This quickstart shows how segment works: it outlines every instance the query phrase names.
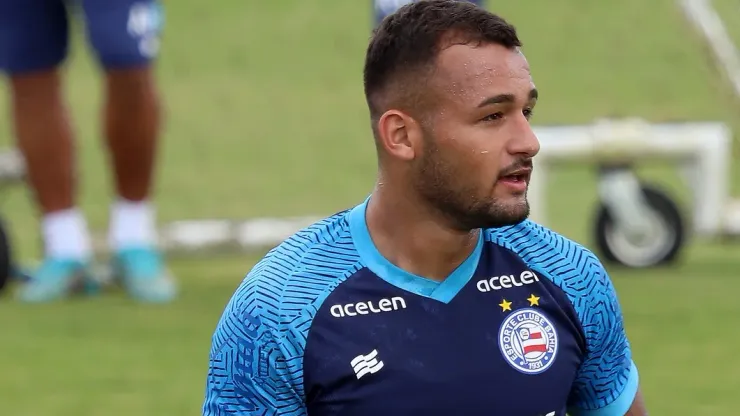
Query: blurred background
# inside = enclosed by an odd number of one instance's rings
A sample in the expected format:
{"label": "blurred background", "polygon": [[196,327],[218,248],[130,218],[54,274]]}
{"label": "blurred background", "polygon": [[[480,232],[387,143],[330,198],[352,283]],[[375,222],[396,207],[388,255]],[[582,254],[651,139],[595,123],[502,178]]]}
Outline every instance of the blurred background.
{"label": "blurred background", "polygon": [[[235,219],[328,215],[358,203],[371,191],[375,178],[375,155],[362,88],[362,65],[374,14],[369,0],[222,0],[217,2],[180,0],[166,3],[166,28],[158,70],[168,115],[160,161],[156,201],[162,225],[176,220]],[[171,257],[170,265],[183,286],[180,298],[169,306],[141,306],[117,292],[98,298],[46,305],[21,305],[5,294],[0,301],[0,415],[200,415],[211,334],[227,300],[246,273],[267,248],[246,253],[233,251]],[[586,124],[603,117],[640,117],[652,122],[712,121],[726,123],[735,136],[740,129],[740,103],[706,43],[675,0],[624,0],[616,2],[577,0],[490,1],[487,7],[517,25],[541,97],[532,124],[544,126]],[[740,322],[740,242],[722,239],[690,238],[675,262],[663,267],[637,269],[606,263],[620,296],[646,400],[652,415],[726,415],[740,409],[740,359],[734,330]],[[78,131],[82,204],[94,230],[102,232],[106,228],[111,189],[98,125],[99,78],[78,24],[69,64],[67,88]],[[596,251],[593,216],[598,202],[596,167],[584,162],[553,167],[547,174],[548,226]],[[27,188],[18,185],[1,190],[0,209],[20,262],[35,261],[40,255],[38,219]],[[672,164],[653,161],[639,166],[640,176],[661,187],[683,209],[691,211],[690,191]],[[740,3],[736,0],[713,1],[735,41],[740,45]],[[13,146],[6,99],[0,103],[0,148]],[[740,194],[740,163],[734,163],[729,178],[733,195]],[[736,141],[731,148],[736,161],[740,156]],[[0,93],[7,98],[7,87],[0,84]]]}

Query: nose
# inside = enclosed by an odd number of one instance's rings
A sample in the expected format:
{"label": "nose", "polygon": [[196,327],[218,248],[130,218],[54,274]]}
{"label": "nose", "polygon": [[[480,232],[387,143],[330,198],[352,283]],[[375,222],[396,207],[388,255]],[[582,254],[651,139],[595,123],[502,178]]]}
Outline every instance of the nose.
{"label": "nose", "polygon": [[515,119],[513,123],[513,129],[511,137],[509,141],[509,152],[512,154],[523,156],[530,158],[534,157],[540,151],[540,143],[533,130],[528,119],[523,114]]}

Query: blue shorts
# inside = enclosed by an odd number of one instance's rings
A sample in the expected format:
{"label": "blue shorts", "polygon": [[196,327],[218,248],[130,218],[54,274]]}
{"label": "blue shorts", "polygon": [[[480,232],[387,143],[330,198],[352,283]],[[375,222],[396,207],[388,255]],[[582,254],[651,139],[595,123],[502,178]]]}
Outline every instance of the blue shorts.
{"label": "blue shorts", "polygon": [[[401,7],[406,4],[412,3],[415,0],[373,0],[375,23],[376,26],[387,16],[391,14]],[[468,1],[475,4],[479,6],[483,6],[484,0],[460,0],[463,1]]]}
{"label": "blue shorts", "polygon": [[0,70],[10,74],[23,73],[54,68],[64,61],[68,51],[70,19],[79,15],[85,23],[88,40],[101,64],[107,68],[120,68],[145,65],[156,57],[159,47],[159,39],[163,22],[163,14],[159,0],[0,0]]}

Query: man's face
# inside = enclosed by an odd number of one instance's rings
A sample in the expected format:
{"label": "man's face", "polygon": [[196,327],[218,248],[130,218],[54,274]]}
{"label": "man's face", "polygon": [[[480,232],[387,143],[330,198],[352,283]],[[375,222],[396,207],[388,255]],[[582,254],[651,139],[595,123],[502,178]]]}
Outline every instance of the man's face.
{"label": "man's face", "polygon": [[420,158],[413,161],[414,184],[421,195],[462,229],[491,228],[515,224],[527,218],[529,210],[526,194],[532,165],[531,160],[539,150],[539,143],[529,124],[529,118],[536,101],[536,92],[525,57],[517,50],[511,50],[496,44],[484,44],[479,46],[455,45],[442,50],[438,58],[436,69],[429,82],[430,96],[435,100],[432,113],[422,125],[424,132],[423,150]]}

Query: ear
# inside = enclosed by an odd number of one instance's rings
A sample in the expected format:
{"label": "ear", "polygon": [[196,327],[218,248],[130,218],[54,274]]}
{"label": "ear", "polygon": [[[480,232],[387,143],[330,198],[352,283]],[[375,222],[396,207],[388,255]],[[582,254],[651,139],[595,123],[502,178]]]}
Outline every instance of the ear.
{"label": "ear", "polygon": [[421,154],[421,147],[423,144],[423,133],[419,124],[413,117],[399,110],[387,110],[379,119],[377,125],[378,139],[384,151],[389,155],[398,159],[409,161],[414,159],[416,155]]}

